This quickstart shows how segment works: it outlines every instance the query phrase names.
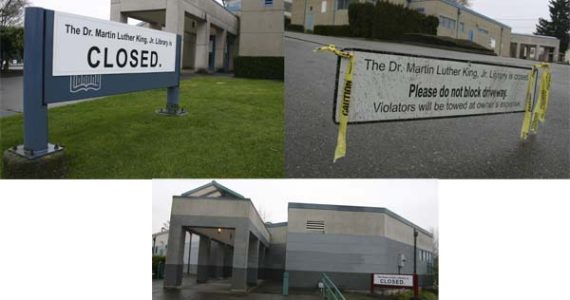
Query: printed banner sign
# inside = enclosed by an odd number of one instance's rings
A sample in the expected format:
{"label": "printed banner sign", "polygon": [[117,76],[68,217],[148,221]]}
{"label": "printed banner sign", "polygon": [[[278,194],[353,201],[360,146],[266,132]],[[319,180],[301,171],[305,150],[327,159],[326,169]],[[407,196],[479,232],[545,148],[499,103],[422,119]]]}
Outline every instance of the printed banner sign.
{"label": "printed banner sign", "polygon": [[[453,60],[353,49],[344,50],[353,53],[355,62],[352,70],[351,103],[349,114],[349,123],[377,122],[381,121],[415,119],[516,112],[523,112],[525,108],[525,97],[530,68],[457,60]],[[339,122],[343,99],[343,81],[349,60],[339,59],[337,74],[337,83],[335,97],[334,122]]]}
{"label": "printed banner sign", "polygon": [[177,38],[175,34],[86,17],[55,11],[54,15],[53,34],[53,76],[82,75],[139,73],[174,72],[176,61],[176,44]]}
{"label": "printed banner sign", "polygon": [[380,286],[402,287],[406,287],[413,288],[413,275],[408,275],[388,274],[373,274],[373,284]]}

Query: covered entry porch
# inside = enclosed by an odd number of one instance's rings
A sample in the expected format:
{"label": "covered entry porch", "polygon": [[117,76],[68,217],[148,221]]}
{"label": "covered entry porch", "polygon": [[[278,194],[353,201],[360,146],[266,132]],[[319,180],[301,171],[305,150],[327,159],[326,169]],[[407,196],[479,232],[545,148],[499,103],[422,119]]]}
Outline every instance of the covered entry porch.
{"label": "covered entry porch", "polygon": [[184,268],[184,245],[188,236],[199,235],[199,241],[196,283],[205,283],[215,279],[229,278],[231,285],[231,290],[244,291],[250,286],[257,285],[260,273],[269,245],[269,234],[250,200],[229,192],[224,188],[213,182],[207,185],[173,198],[166,261],[164,288],[180,288],[182,284]]}
{"label": "covered entry porch", "polygon": [[196,1],[174,0],[161,1],[113,0],[111,4],[111,20],[126,23],[129,17],[144,22],[144,26],[158,30],[162,30],[178,34],[182,37],[182,59],[181,64],[183,68],[209,72],[220,71],[233,71],[233,57],[237,50],[238,18],[232,13],[226,10],[214,0]]}

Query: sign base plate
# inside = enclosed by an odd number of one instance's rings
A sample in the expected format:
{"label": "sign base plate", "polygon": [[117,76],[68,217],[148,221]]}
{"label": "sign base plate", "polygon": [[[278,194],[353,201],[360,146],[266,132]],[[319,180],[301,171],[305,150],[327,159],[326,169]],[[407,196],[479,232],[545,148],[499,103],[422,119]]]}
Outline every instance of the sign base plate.
{"label": "sign base plate", "polygon": [[64,147],[61,146],[57,144],[54,144],[48,143],[48,148],[44,151],[35,151],[37,152],[26,150],[24,149],[24,145],[20,145],[13,147],[7,150],[9,151],[27,159],[31,160],[50,155],[64,150]]}
{"label": "sign base plate", "polygon": [[156,113],[160,115],[173,116],[183,116],[185,115],[189,112],[183,108],[181,108],[177,105],[168,105],[164,108],[161,108],[157,110],[156,109]]}
{"label": "sign base plate", "polygon": [[3,152],[3,160],[2,177],[4,178],[19,179],[54,179],[65,178],[67,172],[68,166],[65,152],[61,146],[56,147],[55,145],[50,144],[49,150],[39,156],[36,152],[33,157],[30,152],[26,155],[22,146],[14,147]]}

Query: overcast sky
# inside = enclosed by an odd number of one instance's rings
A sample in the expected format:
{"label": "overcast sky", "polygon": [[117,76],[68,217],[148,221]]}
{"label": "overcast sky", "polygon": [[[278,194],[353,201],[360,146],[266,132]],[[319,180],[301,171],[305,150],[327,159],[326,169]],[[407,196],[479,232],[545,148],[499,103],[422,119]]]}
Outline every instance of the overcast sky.
{"label": "overcast sky", "polygon": [[[495,19],[511,27],[513,32],[518,33],[533,33],[539,17],[549,19],[548,0],[472,0],[472,4],[471,8],[485,15]],[[31,0],[33,5],[51,9],[73,13],[105,19],[110,19],[110,0]]]}
{"label": "overcast sky", "polygon": [[[287,202],[293,202],[331,204],[361,206],[384,207],[427,230],[438,228],[437,180],[431,180],[323,180],[319,179],[303,180],[294,179],[284,180],[245,180],[215,180],[219,183],[251,200],[256,208],[261,214],[266,216],[266,221],[275,223],[287,221]],[[165,221],[169,220],[172,196],[180,194],[210,182],[210,180],[153,180],[153,232],[158,232]]]}

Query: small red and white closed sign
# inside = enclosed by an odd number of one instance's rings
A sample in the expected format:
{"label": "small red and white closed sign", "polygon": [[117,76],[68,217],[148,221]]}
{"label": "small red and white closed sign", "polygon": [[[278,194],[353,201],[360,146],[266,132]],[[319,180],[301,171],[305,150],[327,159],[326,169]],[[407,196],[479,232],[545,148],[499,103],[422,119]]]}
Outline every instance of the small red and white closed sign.
{"label": "small red and white closed sign", "polygon": [[373,274],[373,285],[383,286],[404,287],[413,287],[413,275],[408,275],[388,274]]}

